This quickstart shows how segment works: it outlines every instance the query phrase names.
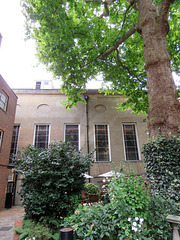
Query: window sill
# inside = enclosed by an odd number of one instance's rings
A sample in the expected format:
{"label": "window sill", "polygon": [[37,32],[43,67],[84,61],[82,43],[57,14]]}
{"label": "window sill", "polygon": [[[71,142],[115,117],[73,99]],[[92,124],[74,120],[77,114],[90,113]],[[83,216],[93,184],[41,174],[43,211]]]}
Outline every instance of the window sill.
{"label": "window sill", "polygon": [[111,163],[113,161],[96,161],[93,163]]}
{"label": "window sill", "polygon": [[132,162],[143,162],[143,160],[125,160],[125,162],[131,163]]}

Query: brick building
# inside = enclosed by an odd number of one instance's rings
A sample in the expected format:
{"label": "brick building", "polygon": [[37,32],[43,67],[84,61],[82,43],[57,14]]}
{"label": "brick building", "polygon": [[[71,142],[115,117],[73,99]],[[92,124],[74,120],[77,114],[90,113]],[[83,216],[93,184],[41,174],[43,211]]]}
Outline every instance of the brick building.
{"label": "brick building", "polygon": [[6,197],[8,181],[8,176],[12,176],[12,170],[10,166],[9,165],[9,161],[11,145],[13,129],[14,123],[15,113],[17,101],[17,97],[2,77],[0,74],[0,210],[4,208],[5,206]]}

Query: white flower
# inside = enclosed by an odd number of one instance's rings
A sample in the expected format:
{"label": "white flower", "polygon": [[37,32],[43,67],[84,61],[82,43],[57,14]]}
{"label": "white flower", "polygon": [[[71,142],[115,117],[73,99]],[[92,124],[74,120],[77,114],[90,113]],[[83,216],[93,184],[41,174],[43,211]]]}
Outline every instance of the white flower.
{"label": "white flower", "polygon": [[138,224],[138,227],[141,228],[141,224]]}
{"label": "white flower", "polygon": [[135,222],[133,222],[133,226],[137,226],[137,223]]}
{"label": "white flower", "polygon": [[128,219],[129,223],[131,220],[130,216]]}
{"label": "white flower", "polygon": [[137,217],[135,217],[135,220],[138,221],[140,219]]}
{"label": "white flower", "polygon": [[136,232],[139,230],[137,228],[132,226],[132,230]]}
{"label": "white flower", "polygon": [[143,218],[140,218],[140,223],[142,224],[144,220]]}

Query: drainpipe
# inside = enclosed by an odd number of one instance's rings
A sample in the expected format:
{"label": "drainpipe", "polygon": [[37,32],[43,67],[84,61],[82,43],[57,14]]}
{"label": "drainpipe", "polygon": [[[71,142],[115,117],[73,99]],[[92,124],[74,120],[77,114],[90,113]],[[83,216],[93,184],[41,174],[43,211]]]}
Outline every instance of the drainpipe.
{"label": "drainpipe", "polygon": [[[86,123],[87,137],[87,152],[89,155],[89,125],[88,110],[88,103],[89,97],[90,96],[86,95],[85,94],[84,99],[86,102]],[[90,170],[89,168],[88,173],[90,176]],[[90,180],[89,178],[89,182],[90,184]]]}

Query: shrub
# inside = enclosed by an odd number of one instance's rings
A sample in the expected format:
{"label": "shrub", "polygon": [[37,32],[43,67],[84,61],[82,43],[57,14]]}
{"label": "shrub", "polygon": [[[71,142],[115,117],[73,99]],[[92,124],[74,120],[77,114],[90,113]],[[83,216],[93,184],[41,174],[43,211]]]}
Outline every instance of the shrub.
{"label": "shrub", "polygon": [[32,146],[28,146],[25,151],[18,154],[16,163],[17,167],[16,170],[18,173],[23,175],[22,184],[22,189],[20,192],[25,209],[26,217],[42,222],[44,221],[48,224],[53,224],[58,220],[62,219],[74,210],[77,206],[77,195],[80,194],[85,182],[85,179],[82,173],[86,172],[89,168],[92,160],[92,154],[87,155],[77,151],[71,147],[70,143],[66,143],[62,142],[58,143],[55,142],[46,149],[38,149]]}
{"label": "shrub", "polygon": [[[103,205],[96,204],[95,206],[88,207],[84,207],[80,206],[75,212],[75,214],[65,219],[64,226],[72,226],[74,230],[75,235],[75,239],[97,240],[101,239],[105,240],[136,239],[146,239],[142,237],[140,231],[133,231],[134,220],[140,227],[141,222],[147,219],[150,200],[150,198],[146,191],[142,180],[136,174],[131,172],[131,173],[127,178],[124,172],[118,177],[113,178],[111,182],[108,187],[109,188],[108,192],[110,203]],[[132,223],[128,220],[134,219]]]}
{"label": "shrub", "polygon": [[73,227],[75,240],[132,240],[136,239],[141,240],[165,240],[172,239],[172,229],[170,225],[166,220],[166,217],[169,213],[176,214],[178,210],[171,200],[166,200],[159,196],[150,196],[143,183],[143,178],[136,175],[136,174],[132,172],[127,176],[122,172],[120,176],[113,178],[111,182],[108,186],[109,190],[108,191],[110,203],[103,205],[97,204],[89,207],[80,205],[72,216],[67,217],[64,222],[63,227],[69,226]]}
{"label": "shrub", "polygon": [[179,164],[180,158],[180,135],[176,137],[174,136],[166,140],[165,136],[160,136],[145,144],[144,144],[142,153],[144,154],[144,160],[146,167],[146,175],[149,182],[152,194],[159,194],[163,197],[173,199],[176,203],[180,203],[180,162]]}
{"label": "shrub", "polygon": [[30,240],[34,239],[45,240],[53,239],[51,240],[57,240],[59,239],[59,235],[60,234],[56,233],[53,234],[52,230],[46,226],[43,225],[39,223],[33,222],[32,220],[28,219],[24,219],[22,228],[15,228],[14,231],[15,231],[19,234],[20,234],[19,240]]}
{"label": "shrub", "polygon": [[87,185],[86,183],[84,187],[85,193],[91,195],[89,194],[94,194],[99,195],[99,187],[93,183],[88,183]]}
{"label": "shrub", "polygon": [[173,201],[169,199],[165,199],[159,195],[153,195],[150,202],[149,208],[148,217],[146,221],[147,231],[147,237],[149,237],[153,236],[153,239],[160,240],[168,240],[173,238],[172,233],[173,233],[172,226],[167,222],[166,218],[168,214],[175,215],[179,214],[178,213],[178,210],[176,206]]}
{"label": "shrub", "polygon": [[138,176],[135,172],[131,171],[127,174],[125,172],[121,172],[120,176],[118,177],[114,177],[110,183],[108,187],[109,187],[109,191],[108,192],[111,204],[112,205],[117,206],[117,208],[121,208],[122,215],[124,210],[124,216],[131,216],[131,218],[136,217],[142,218],[145,219],[147,218],[146,213],[147,215],[150,200],[149,191],[149,190],[145,188],[144,180],[144,176]]}

